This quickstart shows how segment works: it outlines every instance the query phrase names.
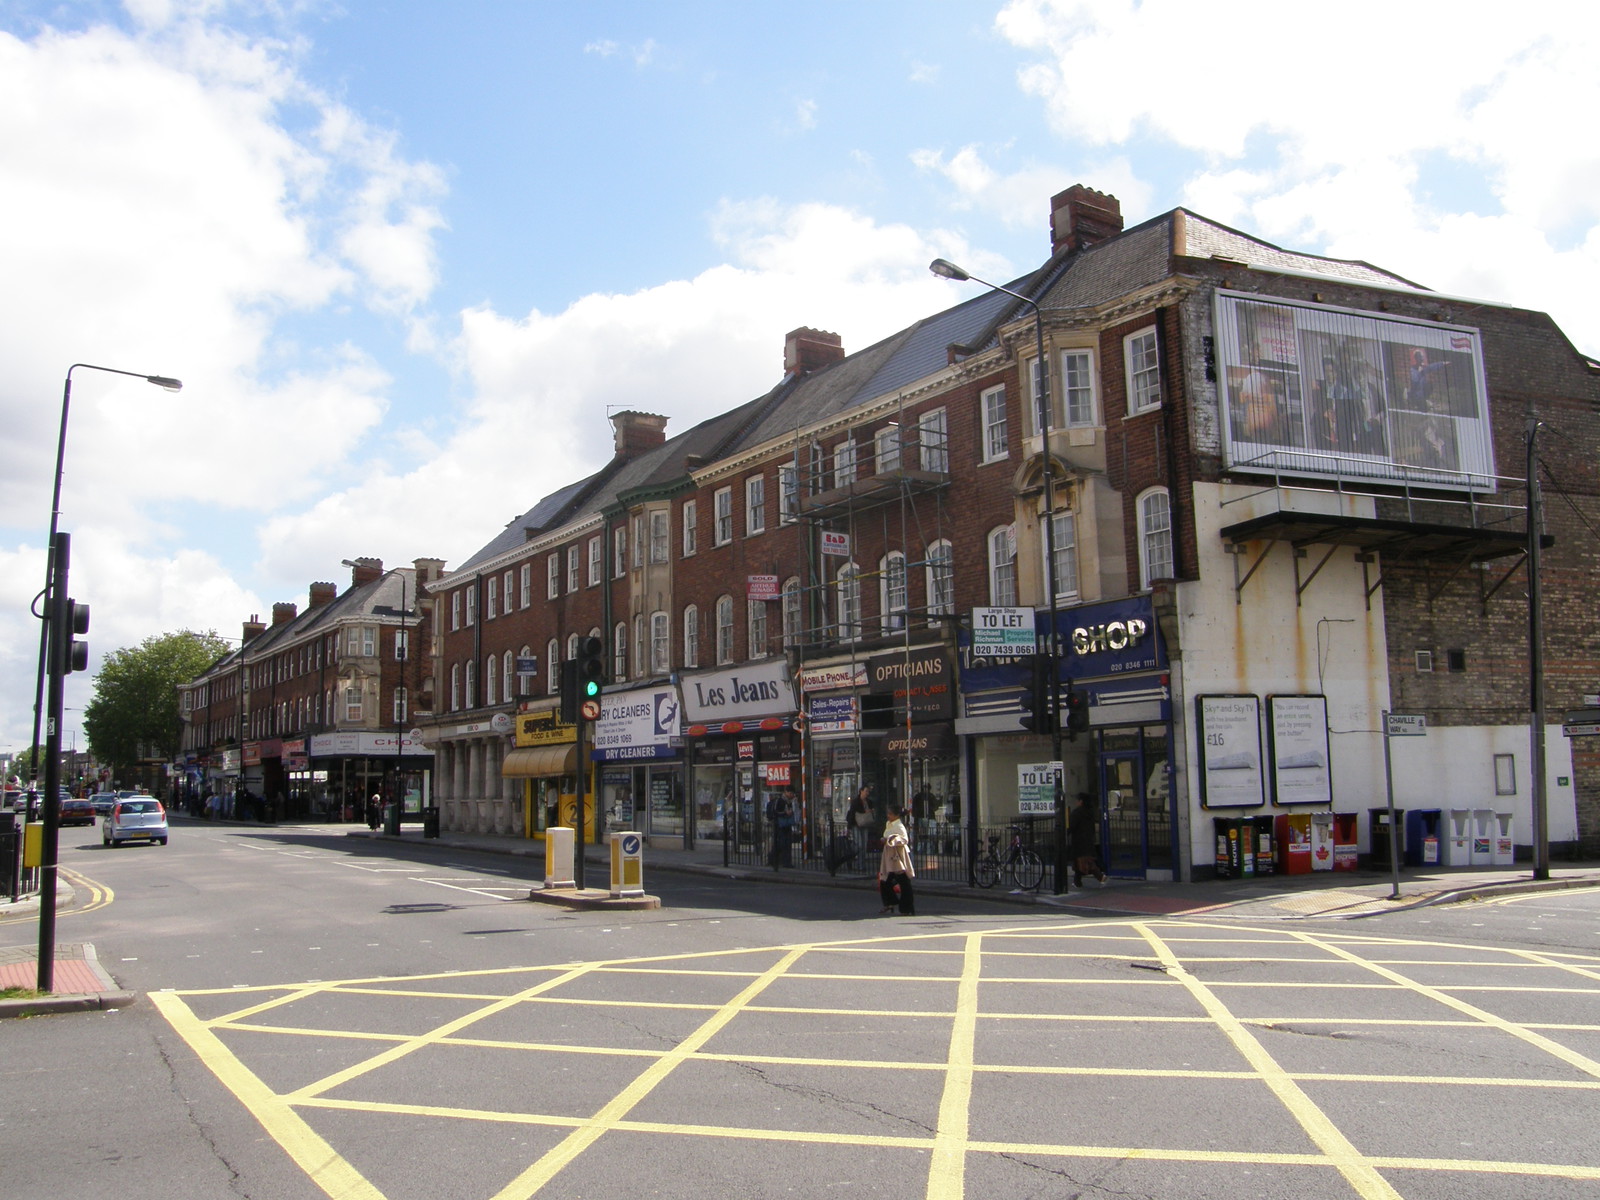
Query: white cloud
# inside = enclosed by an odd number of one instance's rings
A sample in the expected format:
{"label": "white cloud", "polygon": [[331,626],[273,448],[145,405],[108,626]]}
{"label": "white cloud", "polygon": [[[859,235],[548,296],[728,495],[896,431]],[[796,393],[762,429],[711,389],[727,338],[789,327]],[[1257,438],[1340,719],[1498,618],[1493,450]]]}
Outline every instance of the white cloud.
{"label": "white cloud", "polygon": [[[618,295],[590,294],[557,313],[534,311],[518,318],[483,307],[464,312],[453,349],[469,393],[456,428],[423,464],[404,474],[380,469],[304,509],[272,518],[262,529],[263,568],[275,578],[292,579],[352,553],[375,553],[393,560],[431,554],[457,565],[542,495],[601,466],[610,455],[609,410],[638,407],[669,416],[669,437],[761,394],[781,379],[784,332],[807,325],[840,333],[848,350],[857,350],[954,299],[925,266],[939,254],[965,254],[965,243],[952,235],[931,240],[904,226],[882,226],[849,210],[821,204],[786,206],[771,200],[723,204],[712,218],[712,235],[731,260],[696,276]],[[352,548],[350,530],[359,530],[370,545]]]}
{"label": "white cloud", "polygon": [[1257,0],[1197,4],[1173,0],[1013,0],[997,15],[997,31],[1032,57],[1019,73],[1019,85],[1042,101],[1057,132],[1075,142],[1139,153],[1142,163],[1176,147],[1204,164],[1181,185],[1183,201],[1199,211],[1292,246],[1371,261],[1445,291],[1481,294],[1552,312],[1582,347],[1600,349],[1600,319],[1580,282],[1598,268],[1594,234],[1600,219],[1600,148],[1580,133],[1578,116],[1600,109],[1600,11],[1534,0],[1508,13],[1485,3],[1437,7],[1356,0],[1334,9],[1289,10]]}

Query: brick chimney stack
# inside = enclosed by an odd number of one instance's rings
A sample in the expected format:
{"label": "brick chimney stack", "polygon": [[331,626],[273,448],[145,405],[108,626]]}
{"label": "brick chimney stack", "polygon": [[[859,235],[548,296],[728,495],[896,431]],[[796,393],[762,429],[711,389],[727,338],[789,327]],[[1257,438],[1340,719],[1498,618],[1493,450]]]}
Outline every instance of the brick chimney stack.
{"label": "brick chimney stack", "polygon": [[241,645],[247,644],[265,631],[266,627],[260,620],[259,615],[253,614],[250,619],[243,623]]}
{"label": "brick chimney stack", "polygon": [[791,331],[786,336],[784,358],[784,373],[790,375],[804,375],[836,362],[842,361],[845,356],[841,336],[835,333],[802,327]]}
{"label": "brick chimney stack", "polygon": [[294,620],[298,612],[297,604],[293,602],[278,602],[273,605],[272,625],[276,627]]}
{"label": "brick chimney stack", "polygon": [[1120,233],[1124,227],[1120,204],[1116,197],[1080,185],[1072,186],[1052,198],[1050,220],[1053,253],[1077,251]]}
{"label": "brick chimney stack", "polygon": [[668,417],[630,410],[613,413],[610,418],[614,427],[614,450],[617,457],[630,460],[646,450],[665,444]]}
{"label": "brick chimney stack", "polygon": [[352,573],[352,587],[358,587],[377,581],[384,573],[383,561],[379,558],[365,557],[359,557],[353,560]]}
{"label": "brick chimney stack", "polygon": [[322,607],[332,602],[337,597],[337,584],[330,582],[312,582],[309,588],[308,611]]}
{"label": "brick chimney stack", "polygon": [[425,589],[427,585],[440,577],[443,573],[445,560],[429,558],[418,558],[413,561],[416,584],[419,591]]}

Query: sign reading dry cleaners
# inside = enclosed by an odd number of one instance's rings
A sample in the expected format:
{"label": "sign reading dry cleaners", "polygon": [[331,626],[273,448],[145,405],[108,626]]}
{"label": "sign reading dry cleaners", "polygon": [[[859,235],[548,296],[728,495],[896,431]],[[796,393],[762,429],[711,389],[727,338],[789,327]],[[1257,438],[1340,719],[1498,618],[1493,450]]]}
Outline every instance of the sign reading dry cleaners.
{"label": "sign reading dry cleaners", "polygon": [[688,723],[712,725],[794,713],[796,707],[793,688],[785,659],[777,658],[720,671],[684,677],[682,681],[685,718]]}

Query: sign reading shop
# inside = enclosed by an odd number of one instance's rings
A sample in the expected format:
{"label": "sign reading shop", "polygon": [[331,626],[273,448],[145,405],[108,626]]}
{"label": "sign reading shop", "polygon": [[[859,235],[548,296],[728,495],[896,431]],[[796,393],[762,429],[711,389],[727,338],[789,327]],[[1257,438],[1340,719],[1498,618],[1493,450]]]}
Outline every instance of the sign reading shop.
{"label": "sign reading shop", "polygon": [[797,707],[786,659],[777,658],[697,675],[685,675],[682,681],[684,716],[687,723],[715,727],[727,722],[757,720],[767,717],[793,714]]}

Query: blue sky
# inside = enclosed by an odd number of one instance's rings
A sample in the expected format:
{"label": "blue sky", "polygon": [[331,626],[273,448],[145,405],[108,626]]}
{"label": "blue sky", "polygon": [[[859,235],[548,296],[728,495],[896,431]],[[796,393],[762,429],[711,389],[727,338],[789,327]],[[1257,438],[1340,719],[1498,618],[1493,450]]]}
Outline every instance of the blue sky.
{"label": "blue sky", "polygon": [[339,559],[371,554],[393,563],[427,555],[458,563],[544,492],[600,464],[609,453],[608,408],[665,412],[675,431],[768,389],[779,377],[784,332],[803,324],[838,331],[852,351],[972,292],[927,275],[939,254],[995,280],[1028,269],[1046,254],[1048,197],[1077,181],[1118,195],[1129,225],[1180,204],[1291,248],[1371,261],[1435,288],[1551,311],[1581,350],[1600,354],[1600,314],[1587,285],[1600,261],[1600,153],[1570,135],[1579,115],[1600,110],[1600,17],[1551,3],[1450,8],[1351,0],[1333,16],[1250,0],[1062,0],[622,4],[132,0],[127,3],[0,3],[0,352],[0,748],[27,743],[36,632],[26,607],[40,583],[62,375],[76,361],[184,378],[180,396],[94,372],[76,372],[62,523],[74,536],[74,594],[94,604],[97,652],[185,626],[236,635],[240,622],[322,579],[346,582]]}

